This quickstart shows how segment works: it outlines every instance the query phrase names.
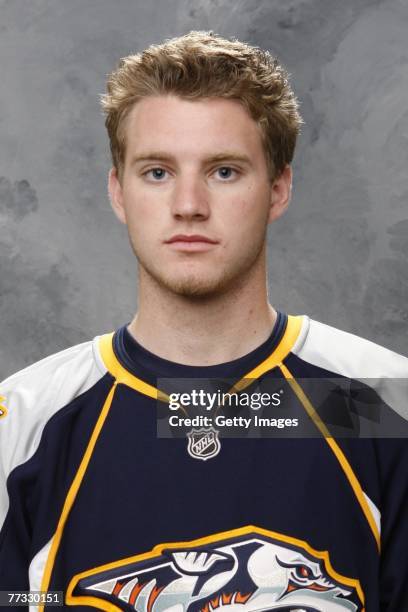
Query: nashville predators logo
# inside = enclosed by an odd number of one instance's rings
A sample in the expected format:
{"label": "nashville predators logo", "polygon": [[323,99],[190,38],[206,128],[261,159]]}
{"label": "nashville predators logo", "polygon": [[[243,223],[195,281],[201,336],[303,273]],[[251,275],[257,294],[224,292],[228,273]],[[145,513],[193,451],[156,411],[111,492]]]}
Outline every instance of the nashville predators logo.
{"label": "nashville predators logo", "polygon": [[269,611],[292,612],[364,612],[364,596],[359,581],[339,574],[332,567],[327,553],[314,550],[307,543],[253,526],[249,526],[188,542],[158,545],[150,552],[132,557],[81,573],[72,579],[67,590],[66,603],[70,605],[83,605],[109,611],[167,612],[213,612],[217,610],[243,612]]}
{"label": "nashville predators logo", "polygon": [[6,399],[5,397],[0,395],[0,418],[5,417],[7,414],[7,409],[5,405],[3,403]]}

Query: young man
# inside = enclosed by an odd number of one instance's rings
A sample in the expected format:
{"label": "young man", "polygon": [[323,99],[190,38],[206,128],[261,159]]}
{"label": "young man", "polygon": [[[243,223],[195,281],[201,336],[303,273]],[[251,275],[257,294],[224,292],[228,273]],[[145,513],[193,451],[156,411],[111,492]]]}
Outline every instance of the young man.
{"label": "young man", "polygon": [[[360,380],[374,410],[380,402],[398,414],[406,404],[408,360],[376,344],[301,316],[278,314],[268,301],[266,278],[266,230],[288,207],[291,189],[291,162],[301,119],[284,70],[269,54],[249,45],[201,32],[194,32],[124,59],[110,77],[103,101],[113,160],[108,187],[114,212],[126,226],[139,266],[139,302],[137,314],[128,326],[40,361],[2,383],[0,431],[0,590],[64,591],[64,604],[86,609],[155,611],[266,610],[321,612],[406,610],[408,586],[407,447],[405,440],[331,438],[326,417],[336,399],[316,404],[308,380],[335,378],[349,383],[346,401],[352,401]],[[216,426],[187,427],[173,439],[157,437],[156,409],[162,422],[169,416],[169,390],[164,379],[228,379],[236,390],[277,385],[296,415],[306,421],[307,437],[246,435],[241,424],[240,438],[220,436]]]}

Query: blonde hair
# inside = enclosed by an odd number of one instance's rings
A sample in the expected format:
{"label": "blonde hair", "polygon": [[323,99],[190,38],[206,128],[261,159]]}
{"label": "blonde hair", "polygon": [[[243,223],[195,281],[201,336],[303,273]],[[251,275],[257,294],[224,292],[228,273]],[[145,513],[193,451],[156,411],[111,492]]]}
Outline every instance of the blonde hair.
{"label": "blonde hair", "polygon": [[126,142],[124,125],[126,117],[137,101],[148,96],[172,94],[188,100],[218,97],[240,101],[260,127],[271,179],[279,175],[287,164],[292,161],[297,137],[303,122],[298,110],[298,102],[289,84],[287,72],[269,52],[234,39],[229,40],[206,31],[192,31],[185,35],[168,40],[158,45],[151,45],[141,53],[122,58],[118,66],[108,77],[106,94],[101,95],[101,104],[106,117],[105,123],[109,137],[113,164],[121,177],[125,160]]}

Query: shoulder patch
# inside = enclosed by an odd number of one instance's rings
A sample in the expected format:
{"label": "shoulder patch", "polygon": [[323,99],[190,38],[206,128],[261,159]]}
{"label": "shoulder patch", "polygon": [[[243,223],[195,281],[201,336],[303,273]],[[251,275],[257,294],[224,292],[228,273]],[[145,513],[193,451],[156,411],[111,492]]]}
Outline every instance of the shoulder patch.
{"label": "shoulder patch", "polygon": [[7,414],[7,409],[5,405],[4,404],[6,400],[6,399],[4,396],[0,395],[0,418],[2,418],[6,416]]}

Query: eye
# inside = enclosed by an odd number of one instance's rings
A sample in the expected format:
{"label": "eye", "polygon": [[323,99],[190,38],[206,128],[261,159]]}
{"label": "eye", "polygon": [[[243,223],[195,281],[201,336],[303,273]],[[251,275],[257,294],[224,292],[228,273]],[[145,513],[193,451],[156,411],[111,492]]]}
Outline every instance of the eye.
{"label": "eye", "polygon": [[143,173],[143,176],[145,176],[155,181],[160,181],[164,179],[162,178],[165,178],[167,171],[164,169],[160,167],[155,167]]}
{"label": "eye", "polygon": [[303,585],[304,586],[313,582],[317,581],[323,577],[318,573],[314,573],[313,569],[304,563],[293,563],[295,564],[286,563],[281,560],[277,559],[278,563],[283,567],[287,568],[289,572],[289,578],[294,582],[299,585]]}
{"label": "eye", "polygon": [[294,568],[294,574],[297,578],[302,579],[314,579],[315,577],[312,570],[308,567],[305,565],[299,565]]}
{"label": "eye", "polygon": [[234,169],[228,166],[224,166],[217,168],[216,172],[221,179],[226,180],[224,179],[229,179],[233,177],[238,174],[237,170]]}

